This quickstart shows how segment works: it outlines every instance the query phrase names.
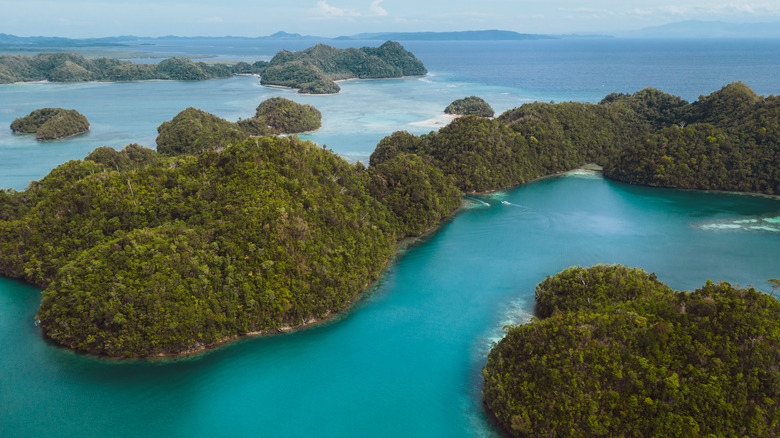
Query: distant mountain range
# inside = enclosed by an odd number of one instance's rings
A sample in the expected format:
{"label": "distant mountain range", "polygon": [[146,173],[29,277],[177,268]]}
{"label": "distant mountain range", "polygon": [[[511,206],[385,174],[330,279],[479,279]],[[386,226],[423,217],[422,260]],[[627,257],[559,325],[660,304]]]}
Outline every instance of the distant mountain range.
{"label": "distant mountain range", "polygon": [[439,32],[400,32],[378,33],[363,33],[350,36],[337,37],[339,39],[370,40],[421,41],[486,40],[527,40],[550,39],[558,38],[556,36],[539,34],[524,34],[511,31],[493,30],[485,30],[481,31]]}
{"label": "distant mountain range", "polygon": [[132,45],[151,44],[163,40],[206,40],[210,39],[265,40],[306,40],[326,42],[332,40],[349,40],[410,41],[414,40],[435,41],[455,40],[459,41],[472,40],[535,40],[560,38],[560,36],[536,34],[526,34],[509,31],[495,30],[484,30],[480,31],[444,32],[402,32],[368,33],[332,38],[283,32],[278,32],[268,36],[256,37],[183,37],[175,36],[149,37],[124,36],[100,38],[76,39],[37,36],[29,37],[22,37],[0,33],[0,46],[21,48],[46,47],[123,46]]}
{"label": "distant mountain range", "polygon": [[[99,38],[72,39],[68,38],[38,36],[24,37],[0,33],[0,50],[13,51],[60,49],[82,47],[121,47],[156,44],[161,41],[180,40],[194,41],[201,40],[262,40],[269,41],[299,40],[325,42],[338,40],[415,41],[453,41],[540,40],[566,38],[597,38],[612,37],[607,35],[569,34],[565,35],[533,34],[501,30],[479,30],[475,31],[441,32],[392,32],[364,33],[334,38],[299,34],[280,31],[268,36],[254,37],[183,37],[175,36],[151,37],[123,36]],[[673,23],[620,33],[614,36],[634,38],[780,38],[780,23],[753,23],[743,24],[714,21],[699,21],[694,20]]]}

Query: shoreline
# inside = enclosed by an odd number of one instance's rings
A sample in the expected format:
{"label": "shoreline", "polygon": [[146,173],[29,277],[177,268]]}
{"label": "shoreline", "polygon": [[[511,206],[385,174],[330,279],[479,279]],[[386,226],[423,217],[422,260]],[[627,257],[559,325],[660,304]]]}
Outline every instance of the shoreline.
{"label": "shoreline", "polygon": [[[70,349],[44,336],[44,340],[58,347],[81,354],[100,359],[115,361],[138,360],[142,361],[173,360],[184,359],[218,350],[219,348],[228,346],[231,342],[251,338],[289,334],[319,326],[333,321],[339,318],[348,316],[349,312],[354,311],[355,305],[362,299],[370,294],[372,290],[380,283],[388,268],[411,248],[422,243],[430,236],[438,231],[464,210],[469,200],[462,199],[460,205],[433,227],[417,236],[407,236],[396,242],[393,251],[393,256],[389,259],[378,277],[368,283],[360,290],[346,301],[345,306],[337,310],[330,310],[323,318],[311,318],[298,325],[284,325],[278,328],[261,330],[228,336],[215,343],[203,345],[198,348],[172,353],[164,353],[148,356],[133,356],[125,357],[111,356]],[[46,287],[34,285],[42,289]],[[17,279],[28,284],[25,280]]]}
{"label": "shoreline", "polygon": [[[412,75],[391,77],[379,78],[357,78],[359,77],[333,80],[332,81],[337,84],[341,82],[358,81],[387,80],[414,78],[424,77],[428,75]],[[301,93],[299,88],[291,86],[272,84],[263,84],[259,84],[264,87],[285,89],[294,90],[298,90],[298,94],[309,96],[329,96],[341,94],[341,90],[335,93]],[[249,75],[259,77],[260,79],[261,75],[247,74],[242,75]]]}
{"label": "shoreline", "polygon": [[[463,196],[470,195],[481,195],[490,194],[516,187],[540,180],[557,177],[571,172],[584,171],[599,173],[603,173],[603,167],[595,163],[588,163],[573,169],[540,176],[519,184],[482,192],[468,192],[461,193],[461,204],[439,221],[436,225],[417,236],[407,236],[395,242],[393,256],[389,258],[378,277],[370,282],[348,299],[343,307],[337,310],[330,310],[324,317],[308,319],[297,325],[284,325],[278,328],[261,330],[228,336],[215,343],[201,346],[197,348],[173,353],[164,353],[148,356],[117,357],[75,350],[63,346],[44,336],[44,340],[64,349],[102,359],[113,360],[173,360],[182,359],[201,354],[209,353],[240,339],[288,334],[318,326],[332,321],[340,317],[345,317],[355,308],[355,304],[370,293],[370,291],[380,283],[388,268],[411,248],[422,243],[429,237],[441,229],[466,209],[466,205],[475,202]],[[676,190],[686,190],[731,195],[760,197],[780,201],[780,195],[774,195],[746,192],[733,192],[709,190],[683,189],[670,188]],[[35,286],[44,289],[42,286]]]}
{"label": "shoreline", "polygon": [[459,117],[462,117],[459,115],[442,113],[438,115],[431,118],[420,121],[408,123],[412,126],[434,128],[441,128],[448,125]]}

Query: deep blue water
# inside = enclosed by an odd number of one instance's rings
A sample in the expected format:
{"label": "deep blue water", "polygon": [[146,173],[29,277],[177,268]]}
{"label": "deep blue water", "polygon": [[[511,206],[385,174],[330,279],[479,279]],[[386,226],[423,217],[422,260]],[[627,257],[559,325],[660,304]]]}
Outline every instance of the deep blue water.
{"label": "deep blue water", "polygon": [[[780,274],[780,202],[761,198],[635,187],[608,181],[593,173],[574,172],[479,198],[491,206],[475,203],[399,257],[376,286],[348,311],[331,322],[295,333],[233,342],[208,353],[178,360],[112,361],[75,354],[46,343],[32,321],[40,299],[39,289],[0,277],[0,437],[248,436],[295,437],[387,436],[464,437],[499,435],[482,410],[480,371],[491,343],[500,338],[504,324],[527,322],[532,310],[534,284],[571,265],[615,263],[644,267],[676,289],[694,289],[710,278],[769,290],[767,280]],[[298,96],[292,91],[263,88],[251,76],[204,82],[151,82],[108,84],[31,84],[0,86],[0,126],[41,106],[72,106],[93,121],[90,134],[45,144],[0,130],[0,186],[21,189],[65,160],[81,158],[99,145],[121,147],[133,141],[153,147],[157,125],[192,105],[232,120],[250,115],[260,100],[279,94],[322,109],[324,129],[307,137],[353,160],[365,160],[381,137],[401,128],[420,134],[436,127],[434,120],[451,100],[474,94],[484,97],[499,111],[533,100],[598,100],[610,91],[632,92],[650,85],[692,99],[739,78],[762,94],[777,93],[778,45],[772,42],[636,42],[620,40],[574,40],[506,43],[405,43],[433,72],[426,78],[346,82],[337,96]],[[178,47],[179,54],[262,55],[266,48]]]}

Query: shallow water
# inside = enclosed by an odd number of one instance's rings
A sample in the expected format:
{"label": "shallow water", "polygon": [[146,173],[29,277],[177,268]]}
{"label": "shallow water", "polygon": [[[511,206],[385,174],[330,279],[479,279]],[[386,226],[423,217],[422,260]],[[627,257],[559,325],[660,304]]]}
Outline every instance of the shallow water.
{"label": "shallow water", "polygon": [[[262,436],[285,437],[401,436],[450,437],[497,436],[481,407],[481,370],[490,344],[501,338],[503,325],[526,322],[531,316],[535,283],[569,266],[614,263],[643,267],[676,289],[695,289],[710,278],[770,290],[767,279],[778,277],[780,202],[761,198],[637,187],[607,181],[595,172],[578,171],[486,196],[475,197],[459,215],[399,257],[375,287],[346,313],[324,324],[296,333],[236,341],[207,353],[179,360],[113,361],[78,355],[44,342],[33,320],[40,298],[39,289],[0,277],[0,436],[28,437],[179,436]],[[482,82],[468,79],[480,66],[446,68],[446,53],[430,61],[440,70],[425,78],[342,82],[343,93],[335,96],[300,96],[291,91],[260,87],[256,78],[244,77],[203,82],[153,82],[110,84],[26,84],[0,87],[0,126],[43,105],[76,108],[93,122],[90,134],[45,144],[0,129],[0,186],[21,189],[65,160],[81,158],[100,145],[120,147],[132,142],[153,146],[157,126],[190,105],[232,120],[250,116],[259,102],[276,94],[316,105],[323,113],[323,130],[305,136],[353,160],[366,160],[380,138],[400,128],[420,133],[433,129],[412,124],[436,117],[451,100],[469,95],[482,95],[498,112],[538,96],[570,95],[572,99],[595,93],[587,83],[574,92],[562,84],[553,94],[542,87],[529,90],[484,74]],[[630,78],[638,89],[645,78],[639,72]],[[687,94],[697,90],[691,75]]]}

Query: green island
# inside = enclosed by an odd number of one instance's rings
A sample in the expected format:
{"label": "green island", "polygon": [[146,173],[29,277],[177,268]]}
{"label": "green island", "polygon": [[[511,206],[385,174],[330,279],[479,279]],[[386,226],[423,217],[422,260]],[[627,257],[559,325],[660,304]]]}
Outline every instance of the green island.
{"label": "green island", "polygon": [[202,149],[197,153],[165,154],[133,144],[120,151],[103,146],[82,160],[68,161],[22,192],[0,191],[0,272],[45,288],[37,319],[46,338],[77,351],[116,357],[152,356],[196,351],[234,337],[257,332],[276,331],[318,320],[344,308],[381,273],[395,254],[395,244],[402,238],[432,229],[460,204],[460,197],[451,180],[420,157],[400,155],[373,169],[349,163],[332,152],[293,137],[264,136]]}
{"label": "green island", "polygon": [[10,126],[11,130],[16,134],[35,134],[37,140],[43,141],[54,140],[82,134],[88,131],[90,125],[87,119],[84,115],[73,109],[53,108],[43,108],[35,110],[28,115],[14,120]]}
{"label": "green island", "polygon": [[177,80],[196,81],[230,77],[239,74],[260,75],[262,85],[289,87],[298,89],[300,93],[317,94],[331,94],[340,92],[340,88],[334,80],[396,78],[406,76],[426,75],[427,71],[421,61],[396,42],[388,41],[376,48],[371,47],[339,49],[321,43],[298,53],[282,50],[275,55],[269,63],[265,61],[228,63],[215,63],[195,62],[186,58],[173,57],[154,64],[143,64],[109,58],[90,59],[75,53],[42,53],[35,56],[0,55],[0,84],[40,81],[61,82],[162,80]]}
{"label": "green island", "polygon": [[591,163],[604,164],[606,177],[633,183],[670,187],[778,193],[778,140],[780,120],[777,97],[759,97],[742,83],[733,83],[693,103],[649,88],[630,95],[612,94],[599,103],[528,104],[491,119],[464,115],[437,132],[419,136],[399,131],[380,141],[366,168],[362,163],[352,164],[323,148],[295,137],[255,136],[242,126],[191,108],[159,126],[158,152],[132,144],[121,151],[101,147],[82,160],[66,162],[22,192],[0,191],[0,275],[22,279],[45,289],[37,318],[46,338],[77,351],[116,357],[153,356],[197,351],[237,336],[300,326],[341,311],[385,269],[401,239],[431,230],[460,206],[462,193],[497,190]]}
{"label": "green island", "polygon": [[261,84],[294,88],[298,89],[299,93],[318,94],[330,94],[340,92],[340,87],[333,81],[351,79],[375,79],[425,75],[427,71],[422,63],[411,53],[407,51],[397,42],[388,41],[377,48],[365,47],[358,49],[353,48],[341,49],[322,44],[297,52],[281,51],[274,56],[261,76]]}
{"label": "green island", "polygon": [[545,280],[536,287],[536,318],[527,324],[505,328],[506,336],[492,348],[483,372],[485,404],[501,426],[513,437],[556,436],[586,437],[599,436],[779,436],[780,354],[780,301],[752,288],[742,288],[723,282],[716,284],[709,281],[694,292],[675,292],[645,271],[618,266],[599,265],[589,268],[573,267]]}
{"label": "green island", "polygon": [[470,96],[465,98],[456,100],[446,107],[444,111],[445,114],[458,115],[473,115],[483,117],[494,117],[494,110],[485,100],[477,96]]}
{"label": "green island", "polygon": [[108,81],[169,80],[205,80],[230,77],[236,74],[261,74],[267,63],[262,60],[251,64],[242,61],[234,64],[208,64],[204,62],[194,62],[188,59],[173,57],[154,64],[143,64],[109,58],[89,59],[76,53],[62,52],[60,53],[42,53],[35,56],[0,55],[0,84],[38,81],[61,82]]}
{"label": "green island", "polygon": [[195,108],[185,109],[171,120],[163,123],[158,128],[157,151],[165,155],[176,155],[197,153],[223,147],[246,140],[252,136],[261,136],[303,133],[319,129],[321,125],[321,113],[311,105],[299,104],[286,98],[274,97],[264,101],[258,106],[254,117],[240,120],[234,123]]}
{"label": "green island", "polygon": [[570,170],[588,163],[596,163],[604,167],[604,175],[608,178],[627,183],[659,187],[780,194],[780,96],[760,97],[743,83],[735,82],[692,103],[654,89],[645,89],[632,94],[610,94],[597,104],[573,102],[556,103],[531,103],[505,112],[494,120],[464,115],[436,132],[420,136],[399,132],[381,141],[371,158],[372,166],[399,153],[413,153],[431,159],[435,166],[454,178],[456,186],[465,192],[487,192],[515,186],[541,176]]}

